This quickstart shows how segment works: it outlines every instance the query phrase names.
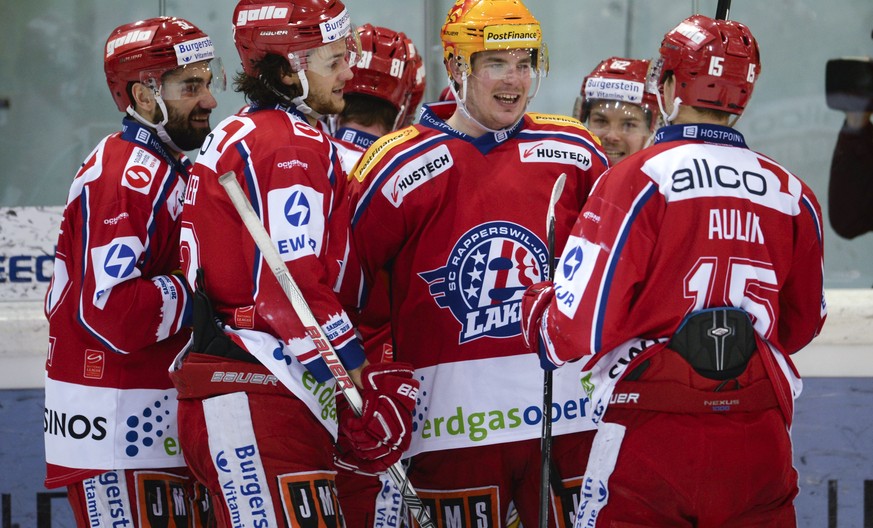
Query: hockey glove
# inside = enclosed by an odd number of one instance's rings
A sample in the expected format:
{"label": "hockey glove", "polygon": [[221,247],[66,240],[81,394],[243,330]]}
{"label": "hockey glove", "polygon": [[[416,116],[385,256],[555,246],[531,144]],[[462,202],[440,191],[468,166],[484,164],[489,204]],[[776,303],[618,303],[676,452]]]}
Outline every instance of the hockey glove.
{"label": "hockey glove", "polygon": [[530,351],[538,354],[542,369],[550,371],[559,367],[549,359],[547,348],[551,343],[546,336],[541,334],[543,318],[547,316],[549,306],[554,296],[554,284],[548,280],[530,286],[523,295],[521,305],[521,330],[526,346]]}
{"label": "hockey glove", "polygon": [[362,388],[361,393],[363,401],[362,415],[357,417],[342,395],[338,396],[339,423],[337,464],[358,473],[373,474],[384,472],[401,458],[411,443],[412,419],[420,382],[413,379],[412,365],[405,363],[380,363],[366,366],[362,372]]}

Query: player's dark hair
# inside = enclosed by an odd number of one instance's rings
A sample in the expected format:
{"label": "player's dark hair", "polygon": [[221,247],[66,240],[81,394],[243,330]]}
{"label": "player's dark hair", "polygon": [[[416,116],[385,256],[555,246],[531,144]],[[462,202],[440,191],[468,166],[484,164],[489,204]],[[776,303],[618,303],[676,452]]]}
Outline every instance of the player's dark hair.
{"label": "player's dark hair", "polygon": [[277,104],[290,102],[280,95],[281,93],[291,99],[302,95],[302,89],[300,85],[296,84],[289,86],[282,83],[281,78],[285,75],[289,75],[293,73],[287,59],[275,54],[268,54],[254,65],[260,73],[260,77],[254,77],[242,72],[236,73],[234,77],[234,90],[243,94],[248,102],[260,106],[273,106]]}
{"label": "player's dark hair", "polygon": [[357,123],[364,126],[380,125],[387,131],[392,131],[397,117],[398,110],[390,103],[383,99],[369,95],[348,93],[344,95],[345,106],[339,117],[339,121],[341,125],[347,123]]}

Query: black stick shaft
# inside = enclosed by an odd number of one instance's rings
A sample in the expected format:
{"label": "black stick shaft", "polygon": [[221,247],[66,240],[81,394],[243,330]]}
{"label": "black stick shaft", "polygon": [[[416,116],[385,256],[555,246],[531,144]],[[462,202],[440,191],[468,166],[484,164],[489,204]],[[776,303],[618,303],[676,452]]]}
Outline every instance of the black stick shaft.
{"label": "black stick shaft", "polygon": [[[543,422],[541,440],[541,472],[539,528],[548,528],[551,455],[552,436],[551,431],[552,383],[552,374],[551,370],[545,370],[543,380],[543,399],[542,416]],[[556,204],[563,190],[566,174],[560,174],[553,187],[548,208],[546,225],[547,229],[548,260],[547,269],[547,279],[553,282],[555,269],[555,210]]]}
{"label": "black stick shaft", "polygon": [[731,4],[731,0],[719,0],[717,6],[716,12],[715,19],[720,20],[728,20],[729,16],[730,8]]}

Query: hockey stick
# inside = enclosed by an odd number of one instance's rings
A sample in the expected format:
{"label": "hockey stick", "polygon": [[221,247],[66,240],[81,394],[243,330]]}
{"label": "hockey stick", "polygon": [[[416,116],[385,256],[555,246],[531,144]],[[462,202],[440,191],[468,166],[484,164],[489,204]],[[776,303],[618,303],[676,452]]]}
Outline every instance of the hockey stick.
{"label": "hockey stick", "polygon": [[[541,470],[540,511],[539,524],[540,528],[548,528],[551,455],[552,436],[551,431],[552,383],[552,371],[544,369],[543,394],[543,405],[542,409],[543,421],[541,440]],[[562,192],[567,175],[563,172],[556,180],[552,190],[547,212],[546,224],[547,228],[548,259],[547,268],[547,280],[553,281],[555,270],[554,260],[555,256],[555,210],[556,204]]]}
{"label": "hockey stick", "polygon": [[[328,366],[344,396],[355,413],[360,416],[362,412],[362,398],[323,330],[318,323],[295,281],[292,277],[268,233],[255,212],[232,171],[221,176],[218,181],[223,187],[260,251],[266,263],[276,278],[310,337],[315,343],[317,350]],[[388,468],[388,473],[399,490],[406,505],[422,528],[436,528],[422,502],[411,485],[400,462]]]}
{"label": "hockey stick", "polygon": [[730,9],[731,4],[731,0],[718,0],[716,11],[715,20],[728,20]]}

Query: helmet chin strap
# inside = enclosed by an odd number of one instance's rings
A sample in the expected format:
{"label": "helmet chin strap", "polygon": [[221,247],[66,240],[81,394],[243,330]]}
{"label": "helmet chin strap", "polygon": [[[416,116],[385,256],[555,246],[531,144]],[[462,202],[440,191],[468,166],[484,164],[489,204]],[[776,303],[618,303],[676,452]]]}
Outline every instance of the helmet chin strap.
{"label": "helmet chin strap", "polygon": [[276,89],[262,74],[259,78],[264,85],[277,96],[286,101],[294,105],[296,109],[302,113],[315,119],[320,119],[322,115],[314,110],[306,104],[304,100],[308,97],[309,91],[309,85],[304,71],[300,70],[297,74],[301,82],[303,93],[301,96],[292,99],[286,94]]}
{"label": "helmet chin strap", "polygon": [[154,123],[146,119],[140,114],[130,105],[127,108],[127,113],[137,121],[146,126],[155,130],[159,138],[168,146],[173,150],[181,154],[184,150],[175,144],[166,130],[165,126],[168,121],[168,111],[165,103],[159,94],[155,92],[155,99],[162,113],[162,119],[160,123]]}
{"label": "helmet chin strap", "polygon": [[305,70],[300,69],[297,73],[301,83],[303,94],[290,100],[296,107],[298,111],[317,120],[321,118],[322,114],[316,111],[306,104],[305,101],[309,94],[309,85]]}
{"label": "helmet chin strap", "polygon": [[675,97],[673,103],[673,111],[668,115],[665,109],[660,90],[656,90],[655,93],[660,113],[666,125],[671,125],[673,120],[677,117],[682,101],[681,97]]}

